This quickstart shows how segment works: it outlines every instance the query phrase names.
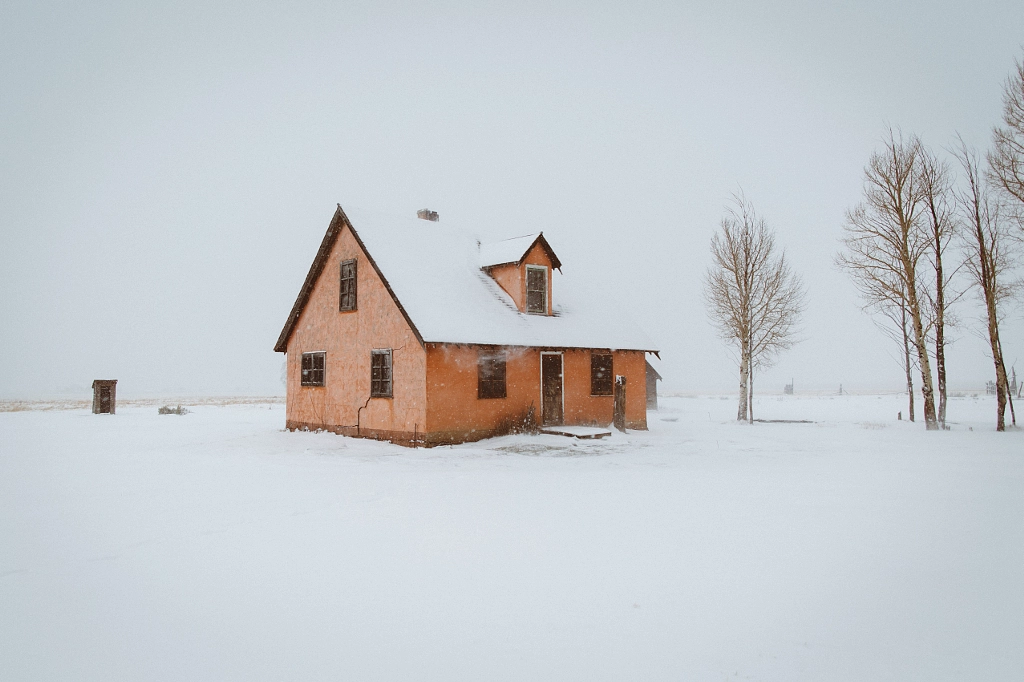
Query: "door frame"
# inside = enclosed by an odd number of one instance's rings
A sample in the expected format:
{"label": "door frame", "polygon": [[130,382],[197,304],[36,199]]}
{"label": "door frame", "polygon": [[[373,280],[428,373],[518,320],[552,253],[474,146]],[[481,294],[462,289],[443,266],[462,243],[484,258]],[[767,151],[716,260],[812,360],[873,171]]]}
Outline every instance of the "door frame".
{"label": "door frame", "polygon": [[545,426],[544,411],[544,373],[543,368],[544,364],[543,359],[543,355],[557,355],[560,359],[560,373],[561,387],[560,391],[561,401],[561,415],[563,425],[565,420],[564,402],[565,390],[564,355],[562,351],[541,351],[540,354],[539,372],[540,376],[540,384],[539,388],[540,392],[541,421],[541,425]]}

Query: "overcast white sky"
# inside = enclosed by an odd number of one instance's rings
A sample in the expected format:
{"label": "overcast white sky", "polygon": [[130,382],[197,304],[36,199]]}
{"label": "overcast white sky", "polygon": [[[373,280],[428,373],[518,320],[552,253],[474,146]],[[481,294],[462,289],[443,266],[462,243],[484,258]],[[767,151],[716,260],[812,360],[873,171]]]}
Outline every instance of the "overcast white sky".
{"label": "overcast white sky", "polygon": [[[982,148],[999,116],[1002,84],[1024,44],[1024,17],[1019,2],[860,2],[832,8],[823,3],[279,3],[55,3],[15,1],[0,8],[0,397],[87,395],[93,378],[118,378],[121,394],[282,394],[282,356],[271,351],[336,205],[408,214],[423,206],[494,239],[543,229],[564,264],[564,275],[597,279],[625,273],[621,284],[638,303],[632,314],[661,346],[668,390],[730,390],[737,370],[707,321],[699,291],[709,244],[730,194],[741,187],[773,228],[811,292],[801,342],[757,382],[773,391],[794,377],[798,389],[899,389],[900,371],[843,274],[832,266],[845,209],[859,200],[863,167],[888,125],[899,126],[941,149],[957,133]],[[983,345],[967,328],[957,332],[949,369],[953,388],[980,387],[993,373]],[[1018,309],[1004,337],[1008,359],[1024,366],[1024,337]],[[972,304],[961,311],[969,326],[978,312]]]}

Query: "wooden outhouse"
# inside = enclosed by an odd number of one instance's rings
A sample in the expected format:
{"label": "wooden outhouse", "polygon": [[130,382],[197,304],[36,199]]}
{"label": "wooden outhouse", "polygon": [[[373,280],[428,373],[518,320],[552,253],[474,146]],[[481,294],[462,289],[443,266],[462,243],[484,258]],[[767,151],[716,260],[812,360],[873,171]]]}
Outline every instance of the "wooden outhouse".
{"label": "wooden outhouse", "polygon": [[93,401],[92,412],[95,414],[114,414],[116,407],[116,388],[117,380],[95,380],[92,384],[93,392]]}

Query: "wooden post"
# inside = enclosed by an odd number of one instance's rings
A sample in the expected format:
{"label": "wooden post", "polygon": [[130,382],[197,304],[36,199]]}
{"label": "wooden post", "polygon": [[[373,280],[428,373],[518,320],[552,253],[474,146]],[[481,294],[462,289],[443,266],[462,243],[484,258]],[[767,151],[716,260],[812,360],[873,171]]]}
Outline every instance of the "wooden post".
{"label": "wooden post", "polygon": [[626,377],[622,375],[615,376],[614,391],[613,424],[615,428],[624,433],[626,430],[625,410],[626,406]]}

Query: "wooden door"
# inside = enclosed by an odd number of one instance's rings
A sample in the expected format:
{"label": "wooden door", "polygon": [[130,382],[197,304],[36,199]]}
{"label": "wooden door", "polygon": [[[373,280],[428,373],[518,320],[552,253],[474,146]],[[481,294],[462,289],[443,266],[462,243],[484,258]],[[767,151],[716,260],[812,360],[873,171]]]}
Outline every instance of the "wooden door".
{"label": "wooden door", "polygon": [[541,357],[542,391],[542,425],[563,425],[563,378],[562,357],[561,353],[542,353]]}
{"label": "wooden door", "polygon": [[99,413],[111,413],[111,391],[109,387],[103,386],[100,389],[100,404]]}

